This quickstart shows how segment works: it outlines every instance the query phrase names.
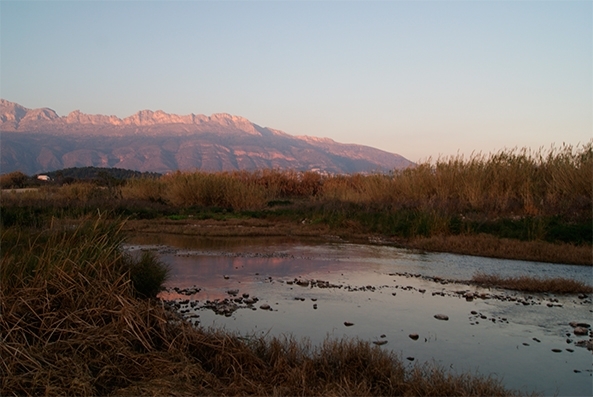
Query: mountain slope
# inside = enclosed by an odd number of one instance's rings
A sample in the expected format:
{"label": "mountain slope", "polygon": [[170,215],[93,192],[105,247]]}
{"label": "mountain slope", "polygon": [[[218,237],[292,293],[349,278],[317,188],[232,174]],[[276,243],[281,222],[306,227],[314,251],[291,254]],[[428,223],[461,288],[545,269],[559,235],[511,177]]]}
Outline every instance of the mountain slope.
{"label": "mountain slope", "polygon": [[339,143],[327,138],[298,137],[276,130],[259,126],[244,118],[227,114],[199,115],[192,114],[183,116],[157,111],[144,110],[124,119],[115,116],[89,115],[76,111],[61,117],[49,108],[28,109],[18,104],[0,99],[1,173],[19,170],[29,175],[63,168],[88,166],[121,168],[162,173],[177,170],[227,171],[272,168],[304,170],[316,170],[333,173],[380,172],[406,167],[413,164],[401,156],[365,146]]}

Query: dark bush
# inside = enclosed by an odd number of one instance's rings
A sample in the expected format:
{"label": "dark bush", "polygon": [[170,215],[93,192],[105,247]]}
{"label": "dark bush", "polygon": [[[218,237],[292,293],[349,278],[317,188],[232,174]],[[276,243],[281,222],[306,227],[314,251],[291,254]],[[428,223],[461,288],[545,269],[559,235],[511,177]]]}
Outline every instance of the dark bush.
{"label": "dark bush", "polygon": [[168,266],[158,260],[153,252],[143,252],[139,259],[129,258],[129,265],[130,276],[136,295],[141,298],[155,298],[162,289],[165,282],[168,279],[170,270]]}

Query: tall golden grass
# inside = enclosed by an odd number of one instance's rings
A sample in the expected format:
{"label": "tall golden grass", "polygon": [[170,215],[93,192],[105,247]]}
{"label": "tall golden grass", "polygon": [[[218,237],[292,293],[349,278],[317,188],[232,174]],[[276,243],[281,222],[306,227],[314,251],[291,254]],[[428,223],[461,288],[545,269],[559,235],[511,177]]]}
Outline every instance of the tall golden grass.
{"label": "tall golden grass", "polygon": [[281,171],[275,170],[210,174],[201,172],[179,172],[163,177],[159,180],[143,179],[130,181],[122,190],[123,197],[166,202],[176,206],[214,206],[250,209],[264,208],[268,201],[297,197],[322,201],[336,201],[363,204],[386,209],[411,208],[438,210],[451,214],[474,212],[495,216],[523,216],[556,215],[575,216],[591,213],[593,195],[593,141],[579,146],[565,145],[547,150],[511,149],[488,155],[474,154],[467,159],[460,155],[426,162],[388,174],[322,176],[312,172]]}
{"label": "tall golden grass", "polygon": [[564,145],[560,148],[543,149],[533,152],[526,148],[505,150],[490,155],[474,154],[468,159],[458,156],[439,159],[435,162],[428,161],[407,169],[396,171],[390,176],[377,175],[365,176],[358,175],[334,177],[324,180],[323,191],[324,197],[357,202],[386,204],[397,207],[437,208],[451,212],[475,211],[499,216],[511,214],[519,216],[528,216],[590,211],[593,197],[593,141],[581,146]]}
{"label": "tall golden grass", "polygon": [[126,262],[119,246],[122,240],[121,224],[90,221],[72,230],[67,224],[49,225],[53,233],[17,229],[5,230],[2,235],[2,250],[0,299],[0,395],[211,395],[417,395],[518,395],[503,387],[499,381],[479,376],[453,375],[434,365],[415,365],[410,371],[395,354],[365,342],[354,340],[331,340],[318,347],[288,338],[245,338],[214,330],[196,329],[155,300],[136,298]]}

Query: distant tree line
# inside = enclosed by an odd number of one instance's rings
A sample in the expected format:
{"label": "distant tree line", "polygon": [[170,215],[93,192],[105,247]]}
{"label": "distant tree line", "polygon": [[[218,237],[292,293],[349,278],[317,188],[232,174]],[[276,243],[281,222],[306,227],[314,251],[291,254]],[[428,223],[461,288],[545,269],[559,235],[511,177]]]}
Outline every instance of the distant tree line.
{"label": "distant tree line", "polygon": [[[123,184],[126,180],[136,178],[143,178],[154,179],[159,178],[161,174],[154,172],[143,172],[132,170],[117,168],[110,168],[94,167],[75,167],[29,176],[19,171],[9,173],[0,176],[0,188],[4,189],[34,187],[50,184],[57,185],[68,184],[78,182],[91,182],[101,186],[115,186]],[[50,181],[43,181],[38,179],[38,175],[45,175],[49,177]]]}

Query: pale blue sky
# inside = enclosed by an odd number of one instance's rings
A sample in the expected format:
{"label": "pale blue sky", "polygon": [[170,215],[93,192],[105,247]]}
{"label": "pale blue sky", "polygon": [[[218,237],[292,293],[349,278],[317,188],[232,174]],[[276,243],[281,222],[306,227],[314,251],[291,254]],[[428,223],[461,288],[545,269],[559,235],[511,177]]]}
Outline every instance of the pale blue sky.
{"label": "pale blue sky", "polygon": [[495,1],[273,2],[141,1],[81,2],[33,2],[0,0],[0,97],[30,108],[50,107],[63,116],[76,109],[86,113],[128,116],[143,108],[181,114],[229,113],[246,117],[255,123],[297,135],[326,136],[341,142],[364,144],[400,154],[413,161],[475,151],[486,153],[516,146],[534,148],[589,141],[593,134],[593,1]]}

